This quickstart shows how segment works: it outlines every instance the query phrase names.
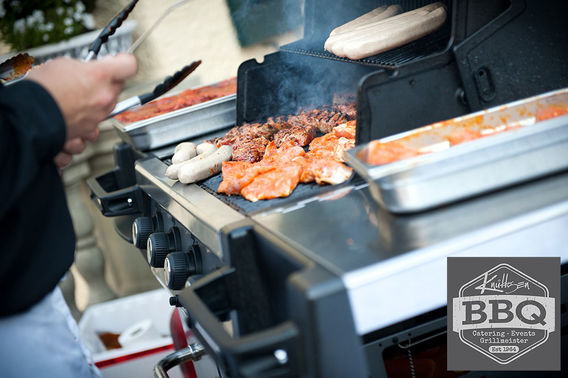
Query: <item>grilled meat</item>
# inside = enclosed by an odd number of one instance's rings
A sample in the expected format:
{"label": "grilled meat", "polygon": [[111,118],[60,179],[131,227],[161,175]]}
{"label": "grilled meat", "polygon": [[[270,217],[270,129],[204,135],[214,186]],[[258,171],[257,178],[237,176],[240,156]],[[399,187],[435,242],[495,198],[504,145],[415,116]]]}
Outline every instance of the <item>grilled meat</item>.
{"label": "grilled meat", "polygon": [[306,156],[297,158],[293,160],[294,163],[301,164],[303,169],[300,179],[300,182],[307,183],[315,181],[318,184],[338,184],[346,181],[352,175],[352,168],[348,167],[341,163],[329,158],[320,158],[313,156],[308,153]]}
{"label": "grilled meat", "polygon": [[356,121],[352,120],[354,121],[349,121],[334,128],[332,133],[338,137],[343,137],[348,139],[352,139],[354,140],[356,136]]}
{"label": "grilled meat", "polygon": [[233,146],[233,151],[232,160],[237,161],[257,162],[261,160],[264,154],[266,147],[269,142],[269,140],[262,136],[253,138],[246,136],[235,138],[234,143],[225,143]]}
{"label": "grilled meat", "polygon": [[288,196],[295,188],[299,182],[302,171],[302,165],[291,163],[286,166],[280,166],[270,171],[258,176],[248,185],[241,190],[241,195],[249,201],[254,202],[263,199],[270,199]]}
{"label": "grilled meat", "polygon": [[[323,107],[319,109],[304,110],[296,115],[273,117],[269,118],[265,123],[248,123],[231,129],[222,137],[210,141],[217,145],[230,145],[234,148],[233,160],[255,162],[262,160],[267,141],[274,141],[277,148],[287,143],[292,143],[302,147],[310,144],[318,132],[326,134],[332,131],[334,127],[354,119],[356,114],[355,105],[351,103]],[[350,136],[351,129],[347,128],[342,136]]]}
{"label": "grilled meat", "polygon": [[240,194],[241,190],[248,185],[258,176],[274,169],[274,167],[270,165],[266,165],[254,164],[250,162],[240,161],[231,161],[229,162],[223,162],[222,168],[223,176],[223,180],[220,184],[218,190],[219,193],[223,193],[230,195]]}
{"label": "grilled meat", "polygon": [[224,162],[222,168],[223,180],[218,188],[218,192],[230,195],[239,194],[251,201],[257,201],[261,199],[269,199],[288,196],[300,182],[304,183],[315,182],[319,184],[337,184],[346,181],[352,175],[352,169],[342,164],[344,150],[354,145],[354,139],[349,139],[337,136],[336,133],[344,136],[346,126],[340,125],[329,134],[315,139],[310,143],[309,152],[305,153],[304,149],[298,145],[296,140],[289,140],[283,141],[278,148],[276,140],[269,142],[266,146],[262,160],[256,163],[240,161]]}
{"label": "grilled meat", "polygon": [[316,135],[316,127],[312,125],[308,125],[306,126],[293,126],[289,128],[283,129],[278,132],[274,135],[274,141],[278,147],[285,143],[292,143],[300,146],[304,146],[308,145],[314,139]]}

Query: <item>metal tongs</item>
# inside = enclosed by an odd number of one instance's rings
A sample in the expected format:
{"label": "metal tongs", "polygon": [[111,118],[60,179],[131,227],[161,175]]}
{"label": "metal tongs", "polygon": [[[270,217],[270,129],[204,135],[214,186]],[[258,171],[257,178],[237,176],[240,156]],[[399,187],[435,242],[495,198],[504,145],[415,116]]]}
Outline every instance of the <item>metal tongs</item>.
{"label": "metal tongs", "polygon": [[[155,87],[154,90],[145,94],[129,98],[118,103],[108,118],[113,117],[125,111],[137,106],[143,105],[161,96],[169,91],[176,86],[182,81],[200,65],[202,61],[198,60],[184,67],[173,75],[168,77],[160,84]],[[120,11],[105,27],[90,47],[85,61],[89,61],[96,58],[103,44],[107,42],[109,37],[113,35],[123,22],[129,15],[139,0],[133,0]],[[187,2],[189,0],[180,0],[167,8],[157,20],[153,23],[151,27],[134,42],[127,53],[133,53],[164,18],[174,9]]]}
{"label": "metal tongs", "polygon": [[[167,78],[152,91],[145,94],[129,98],[118,103],[108,118],[113,117],[125,111],[137,106],[143,105],[163,95],[179,84],[201,64],[200,60],[191,63]],[[102,30],[89,48],[87,57],[85,59],[87,62],[97,58],[101,48],[123,23],[128,17],[139,0],[133,0],[114,16]],[[147,31],[142,34],[129,48],[128,53],[133,53],[150,34],[156,27],[171,11],[187,2],[189,0],[180,0],[166,9]],[[9,81],[4,85],[10,85],[24,79],[28,73],[16,79]]]}
{"label": "metal tongs", "polygon": [[163,95],[176,86],[182,81],[200,65],[201,61],[200,60],[191,63],[191,64],[184,67],[173,75],[168,77],[160,84],[155,87],[152,91],[142,95],[131,97],[118,103],[108,117],[111,118],[127,110],[137,106],[143,105]]}

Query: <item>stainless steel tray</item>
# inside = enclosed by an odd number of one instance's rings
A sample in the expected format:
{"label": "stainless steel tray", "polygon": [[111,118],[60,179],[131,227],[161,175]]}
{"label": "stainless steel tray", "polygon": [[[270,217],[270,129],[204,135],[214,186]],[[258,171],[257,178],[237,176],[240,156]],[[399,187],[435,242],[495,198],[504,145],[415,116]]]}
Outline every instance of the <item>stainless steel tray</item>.
{"label": "stainless steel tray", "polygon": [[139,150],[144,151],[151,150],[222,129],[234,125],[236,120],[236,93],[222,97],[140,121],[128,124],[124,124],[113,118],[113,124],[123,138]]}
{"label": "stainless steel tray", "polygon": [[382,206],[392,212],[399,213],[418,212],[543,176],[568,168],[568,114],[536,123],[536,116],[538,110],[550,105],[568,105],[568,88],[566,88],[453,119],[381,139],[382,143],[397,140],[409,147],[437,150],[442,144],[443,136],[458,127],[481,128],[485,125],[492,127],[515,124],[521,127],[454,146],[440,151],[414,157],[387,164],[372,166],[366,160],[368,143],[347,151],[345,159],[368,183],[373,198]]}

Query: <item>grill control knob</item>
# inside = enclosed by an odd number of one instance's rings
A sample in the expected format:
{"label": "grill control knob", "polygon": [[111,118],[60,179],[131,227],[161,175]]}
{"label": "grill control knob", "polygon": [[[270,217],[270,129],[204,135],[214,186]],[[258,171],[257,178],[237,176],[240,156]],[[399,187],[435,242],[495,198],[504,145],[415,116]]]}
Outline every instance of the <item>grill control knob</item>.
{"label": "grill control knob", "polygon": [[142,249],[146,248],[148,237],[154,232],[163,231],[163,222],[161,214],[157,213],[154,217],[140,217],[136,218],[132,225],[132,234],[133,244],[138,248]]}
{"label": "grill control knob", "polygon": [[166,283],[169,288],[175,290],[180,290],[184,288],[187,280],[191,275],[202,273],[201,260],[199,252],[195,248],[190,252],[171,252],[166,258],[164,264]]}
{"label": "grill control knob", "polygon": [[149,237],[147,243],[147,258],[148,262],[152,267],[163,268],[165,259],[169,253],[178,250],[182,249],[181,235],[179,230],[177,227],[173,227],[168,233],[160,232],[152,233]]}

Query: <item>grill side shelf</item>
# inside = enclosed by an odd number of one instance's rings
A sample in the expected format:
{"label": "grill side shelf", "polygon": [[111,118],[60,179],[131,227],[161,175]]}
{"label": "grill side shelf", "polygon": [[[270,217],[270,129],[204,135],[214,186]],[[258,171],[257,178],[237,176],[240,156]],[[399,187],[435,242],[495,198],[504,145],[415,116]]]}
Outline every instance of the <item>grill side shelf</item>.
{"label": "grill side shelf", "polygon": [[114,155],[116,166],[114,169],[99,176],[90,178],[86,181],[90,191],[90,198],[103,215],[109,217],[137,214],[142,212],[144,205],[144,197],[140,188],[136,184],[136,180],[134,170],[134,163],[137,157],[132,148],[126,143],[116,144],[114,151]]}

